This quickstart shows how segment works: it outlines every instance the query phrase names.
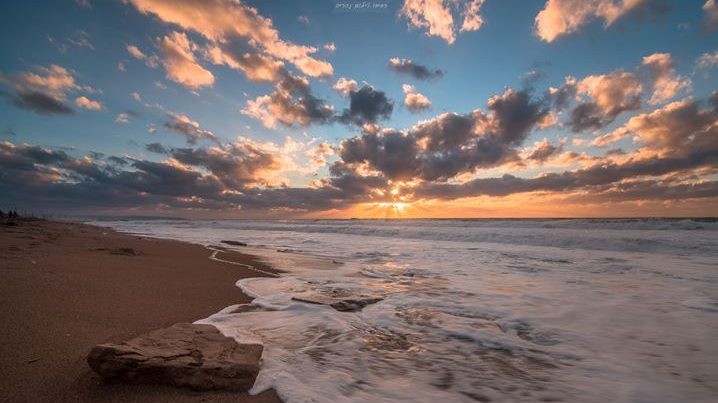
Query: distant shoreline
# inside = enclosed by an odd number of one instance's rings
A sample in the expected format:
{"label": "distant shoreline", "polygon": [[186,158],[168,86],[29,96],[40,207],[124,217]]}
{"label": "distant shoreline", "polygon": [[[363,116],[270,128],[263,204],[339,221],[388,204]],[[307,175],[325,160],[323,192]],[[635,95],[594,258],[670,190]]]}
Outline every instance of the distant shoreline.
{"label": "distant shoreline", "polygon": [[371,221],[441,220],[448,221],[454,220],[459,221],[513,221],[582,220],[592,221],[597,220],[614,220],[618,221],[641,220],[667,220],[671,221],[690,220],[705,222],[718,222],[718,216],[648,216],[624,217],[620,216],[594,217],[453,217],[449,218],[445,217],[392,217],[358,218],[354,217],[342,218],[199,218],[150,216],[50,216],[54,220],[67,220],[73,222],[104,221],[154,221],[161,220],[184,221],[296,221]]}
{"label": "distant shoreline", "polygon": [[[255,396],[215,392],[197,392],[165,386],[110,385],[102,383],[86,364],[85,357],[94,344],[120,341],[179,322],[195,322],[231,305],[251,301],[234,284],[238,279],[265,275],[238,265],[209,259],[212,251],[200,245],[119,233],[110,229],[72,222],[19,219],[16,226],[0,222],[0,314],[4,319],[4,331],[0,339],[0,391],[5,401],[68,402],[184,401],[235,402],[280,402],[272,390]],[[240,264],[250,264],[269,272],[273,270],[249,255],[228,251],[222,257]]]}

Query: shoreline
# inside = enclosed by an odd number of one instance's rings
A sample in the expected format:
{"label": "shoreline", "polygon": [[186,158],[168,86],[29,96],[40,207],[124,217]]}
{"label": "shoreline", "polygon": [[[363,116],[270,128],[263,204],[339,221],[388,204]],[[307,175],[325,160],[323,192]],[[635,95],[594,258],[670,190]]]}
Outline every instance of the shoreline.
{"label": "shoreline", "polygon": [[106,401],[110,402],[141,401],[281,402],[273,390],[254,396],[229,392],[198,392],[170,386],[106,384],[90,369],[85,360],[88,352],[96,344],[121,341],[180,322],[193,322],[207,317],[229,306],[252,301],[234,284],[242,278],[270,276],[278,272],[250,255],[223,248],[212,248],[185,242],[126,234],[104,227],[72,222],[18,219],[15,226],[0,222],[0,310],[6,330],[0,338],[0,390],[4,401]]}

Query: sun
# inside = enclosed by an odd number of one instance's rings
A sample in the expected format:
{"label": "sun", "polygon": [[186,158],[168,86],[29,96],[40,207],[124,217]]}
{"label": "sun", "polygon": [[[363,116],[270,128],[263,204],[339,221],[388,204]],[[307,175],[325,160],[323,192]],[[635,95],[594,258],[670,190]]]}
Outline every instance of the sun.
{"label": "sun", "polygon": [[398,201],[394,201],[390,202],[381,202],[375,204],[378,208],[386,212],[390,213],[399,214],[405,210],[413,204],[405,202]]}

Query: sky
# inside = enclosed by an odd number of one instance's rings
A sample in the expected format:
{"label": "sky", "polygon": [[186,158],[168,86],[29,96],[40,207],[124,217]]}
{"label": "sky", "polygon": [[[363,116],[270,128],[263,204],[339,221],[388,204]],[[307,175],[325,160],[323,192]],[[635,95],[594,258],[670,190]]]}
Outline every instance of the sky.
{"label": "sky", "polygon": [[0,3],[0,206],[40,214],[153,215],[199,218],[316,218],[718,216],[718,3],[714,0],[315,0],[311,1],[179,0],[32,0]]}

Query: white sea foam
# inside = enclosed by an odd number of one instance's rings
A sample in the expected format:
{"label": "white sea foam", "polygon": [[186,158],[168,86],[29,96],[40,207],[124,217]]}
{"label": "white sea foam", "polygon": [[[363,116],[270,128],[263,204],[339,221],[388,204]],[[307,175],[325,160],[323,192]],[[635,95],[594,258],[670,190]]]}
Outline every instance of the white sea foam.
{"label": "white sea foam", "polygon": [[[252,310],[230,307],[202,321],[216,325],[222,332],[243,341],[261,341],[265,346],[263,368],[252,392],[274,388],[286,402],[492,401],[503,402],[566,401],[579,402],[631,401],[636,402],[715,401],[718,393],[718,226],[711,220],[653,220],[549,220],[265,221],[125,221],[101,222],[126,231],[216,245],[222,238],[249,242],[251,251],[288,273],[279,278],[256,278],[240,280],[237,285],[254,298]],[[291,298],[334,294],[348,295],[365,294],[384,298],[358,312],[339,312],[328,306],[304,303]]]}

